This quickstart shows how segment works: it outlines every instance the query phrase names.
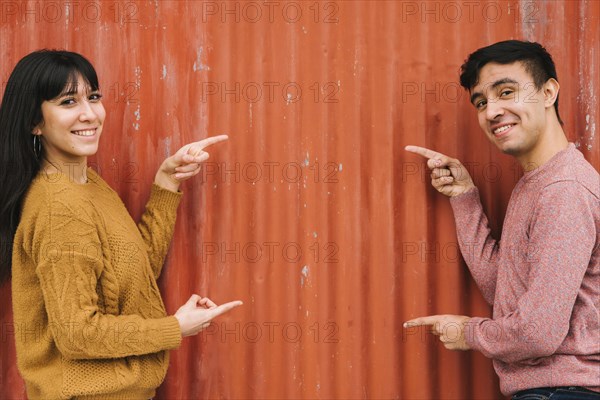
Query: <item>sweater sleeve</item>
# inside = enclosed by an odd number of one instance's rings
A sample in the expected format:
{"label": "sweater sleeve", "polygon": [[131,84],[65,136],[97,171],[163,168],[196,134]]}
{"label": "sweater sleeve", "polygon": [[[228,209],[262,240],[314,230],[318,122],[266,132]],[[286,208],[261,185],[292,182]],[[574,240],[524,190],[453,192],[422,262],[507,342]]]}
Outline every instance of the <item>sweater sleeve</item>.
{"label": "sweater sleeve", "polygon": [[491,235],[488,220],[481,205],[478,188],[474,188],[465,193],[450,199],[451,204],[454,214],[460,249],[467,265],[484,298],[489,304],[493,305],[496,286],[499,243]]}
{"label": "sweater sleeve", "polygon": [[591,258],[597,236],[592,210],[594,206],[582,192],[582,188],[574,182],[557,182],[543,189],[537,201],[529,229],[529,242],[527,255],[530,273],[525,284],[525,291],[519,298],[513,311],[499,319],[473,318],[470,322],[470,332],[466,335],[468,344],[488,357],[507,362],[514,362],[553,355],[565,339],[569,331],[571,314],[580,288]]}
{"label": "sweater sleeve", "polygon": [[172,239],[175,225],[177,210],[182,194],[170,191],[153,183],[151,191],[150,197],[145,210],[138,224],[138,228],[146,245],[148,257],[156,280],[159,277]]}
{"label": "sweater sleeve", "polygon": [[[154,353],[178,347],[181,341],[181,334],[178,322],[174,316],[147,319],[137,315],[114,315],[102,312],[97,291],[98,281],[103,273],[106,260],[93,216],[88,208],[62,201],[52,200],[40,207],[29,222],[35,226],[27,247],[31,249],[31,256],[36,265],[36,272],[42,291],[50,331],[54,342],[63,356],[68,359],[106,359]],[[107,289],[117,292],[117,282],[111,282]]]}

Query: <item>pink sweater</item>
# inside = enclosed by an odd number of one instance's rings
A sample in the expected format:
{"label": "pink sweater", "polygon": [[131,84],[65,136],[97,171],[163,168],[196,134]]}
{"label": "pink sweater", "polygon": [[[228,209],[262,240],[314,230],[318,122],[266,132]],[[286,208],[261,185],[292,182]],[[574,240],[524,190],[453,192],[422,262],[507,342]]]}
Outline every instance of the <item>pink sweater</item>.
{"label": "pink sweater", "polygon": [[451,199],[462,254],[486,301],[493,306],[493,318],[472,318],[466,332],[467,344],[493,360],[503,394],[508,395],[527,388],[561,386],[582,386],[600,392],[600,176],[572,143],[568,148],[555,155],[552,159],[540,167],[524,175],[514,188],[505,217],[501,241],[493,240],[476,188]]}

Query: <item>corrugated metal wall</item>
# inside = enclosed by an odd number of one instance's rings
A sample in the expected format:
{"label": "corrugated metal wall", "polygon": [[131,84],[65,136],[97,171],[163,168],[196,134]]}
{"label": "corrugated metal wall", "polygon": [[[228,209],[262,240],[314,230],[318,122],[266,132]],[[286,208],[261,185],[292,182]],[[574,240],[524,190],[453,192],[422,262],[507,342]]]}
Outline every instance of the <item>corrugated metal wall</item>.
{"label": "corrugated metal wall", "polygon": [[[402,151],[406,144],[426,145],[468,162],[494,227],[497,232],[512,188],[519,176],[519,168],[509,158],[498,154],[479,131],[474,112],[457,84],[459,67],[470,51],[499,40],[518,38],[540,41],[554,54],[562,86],[561,109],[567,133],[597,169],[600,165],[600,147],[598,143],[600,2],[594,1],[186,1],[0,1],[0,6],[0,79],[4,83],[18,59],[37,48],[64,48],[84,53],[98,69],[108,116],[100,150],[94,161],[107,181],[118,191],[134,216],[139,217],[158,163],[184,143],[220,133],[230,134],[230,142],[214,147],[201,175],[193,184],[186,184],[174,241],[161,284],[168,310],[173,313],[194,291],[220,302],[241,298],[246,304],[215,323],[202,335],[187,340],[173,355],[169,374],[157,397],[164,399],[394,398],[409,399],[500,399],[491,362],[477,354],[448,352],[422,331],[403,331],[404,319],[437,312],[484,316],[490,313],[459,258],[449,202],[430,188],[423,161]],[[9,286],[0,289],[1,312],[0,399],[25,399],[24,388],[16,370]]]}

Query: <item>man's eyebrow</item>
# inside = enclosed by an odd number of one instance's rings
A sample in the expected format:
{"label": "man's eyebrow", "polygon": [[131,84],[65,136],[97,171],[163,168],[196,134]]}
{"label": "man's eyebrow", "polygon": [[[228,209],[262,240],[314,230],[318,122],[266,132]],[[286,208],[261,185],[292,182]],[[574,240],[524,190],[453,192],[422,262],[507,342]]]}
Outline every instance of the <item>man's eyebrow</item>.
{"label": "man's eyebrow", "polygon": [[[499,86],[508,83],[514,84],[518,84],[518,82],[513,79],[509,78],[503,78],[493,82],[490,86],[490,88],[494,89]],[[474,104],[473,103],[477,97],[482,96],[482,92],[475,92],[471,95],[470,100],[472,104]]]}

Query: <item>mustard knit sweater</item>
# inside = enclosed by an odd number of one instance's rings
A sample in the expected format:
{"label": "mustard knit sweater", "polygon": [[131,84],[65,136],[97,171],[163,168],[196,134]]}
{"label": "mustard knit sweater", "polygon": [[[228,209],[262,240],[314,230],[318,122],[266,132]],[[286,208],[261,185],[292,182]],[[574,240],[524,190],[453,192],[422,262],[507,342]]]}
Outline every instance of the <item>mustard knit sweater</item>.
{"label": "mustard knit sweater", "polygon": [[169,361],[168,350],[178,347],[181,341],[180,327],[175,317],[167,317],[156,281],[159,275],[172,237],[180,195],[154,185],[142,219],[136,226],[119,197],[93,170],[88,169],[88,183],[83,185],[72,182],[63,174],[46,175],[42,173],[33,181],[26,196],[13,247],[12,290],[18,368],[26,384],[29,399],[150,399],[164,379]]}

